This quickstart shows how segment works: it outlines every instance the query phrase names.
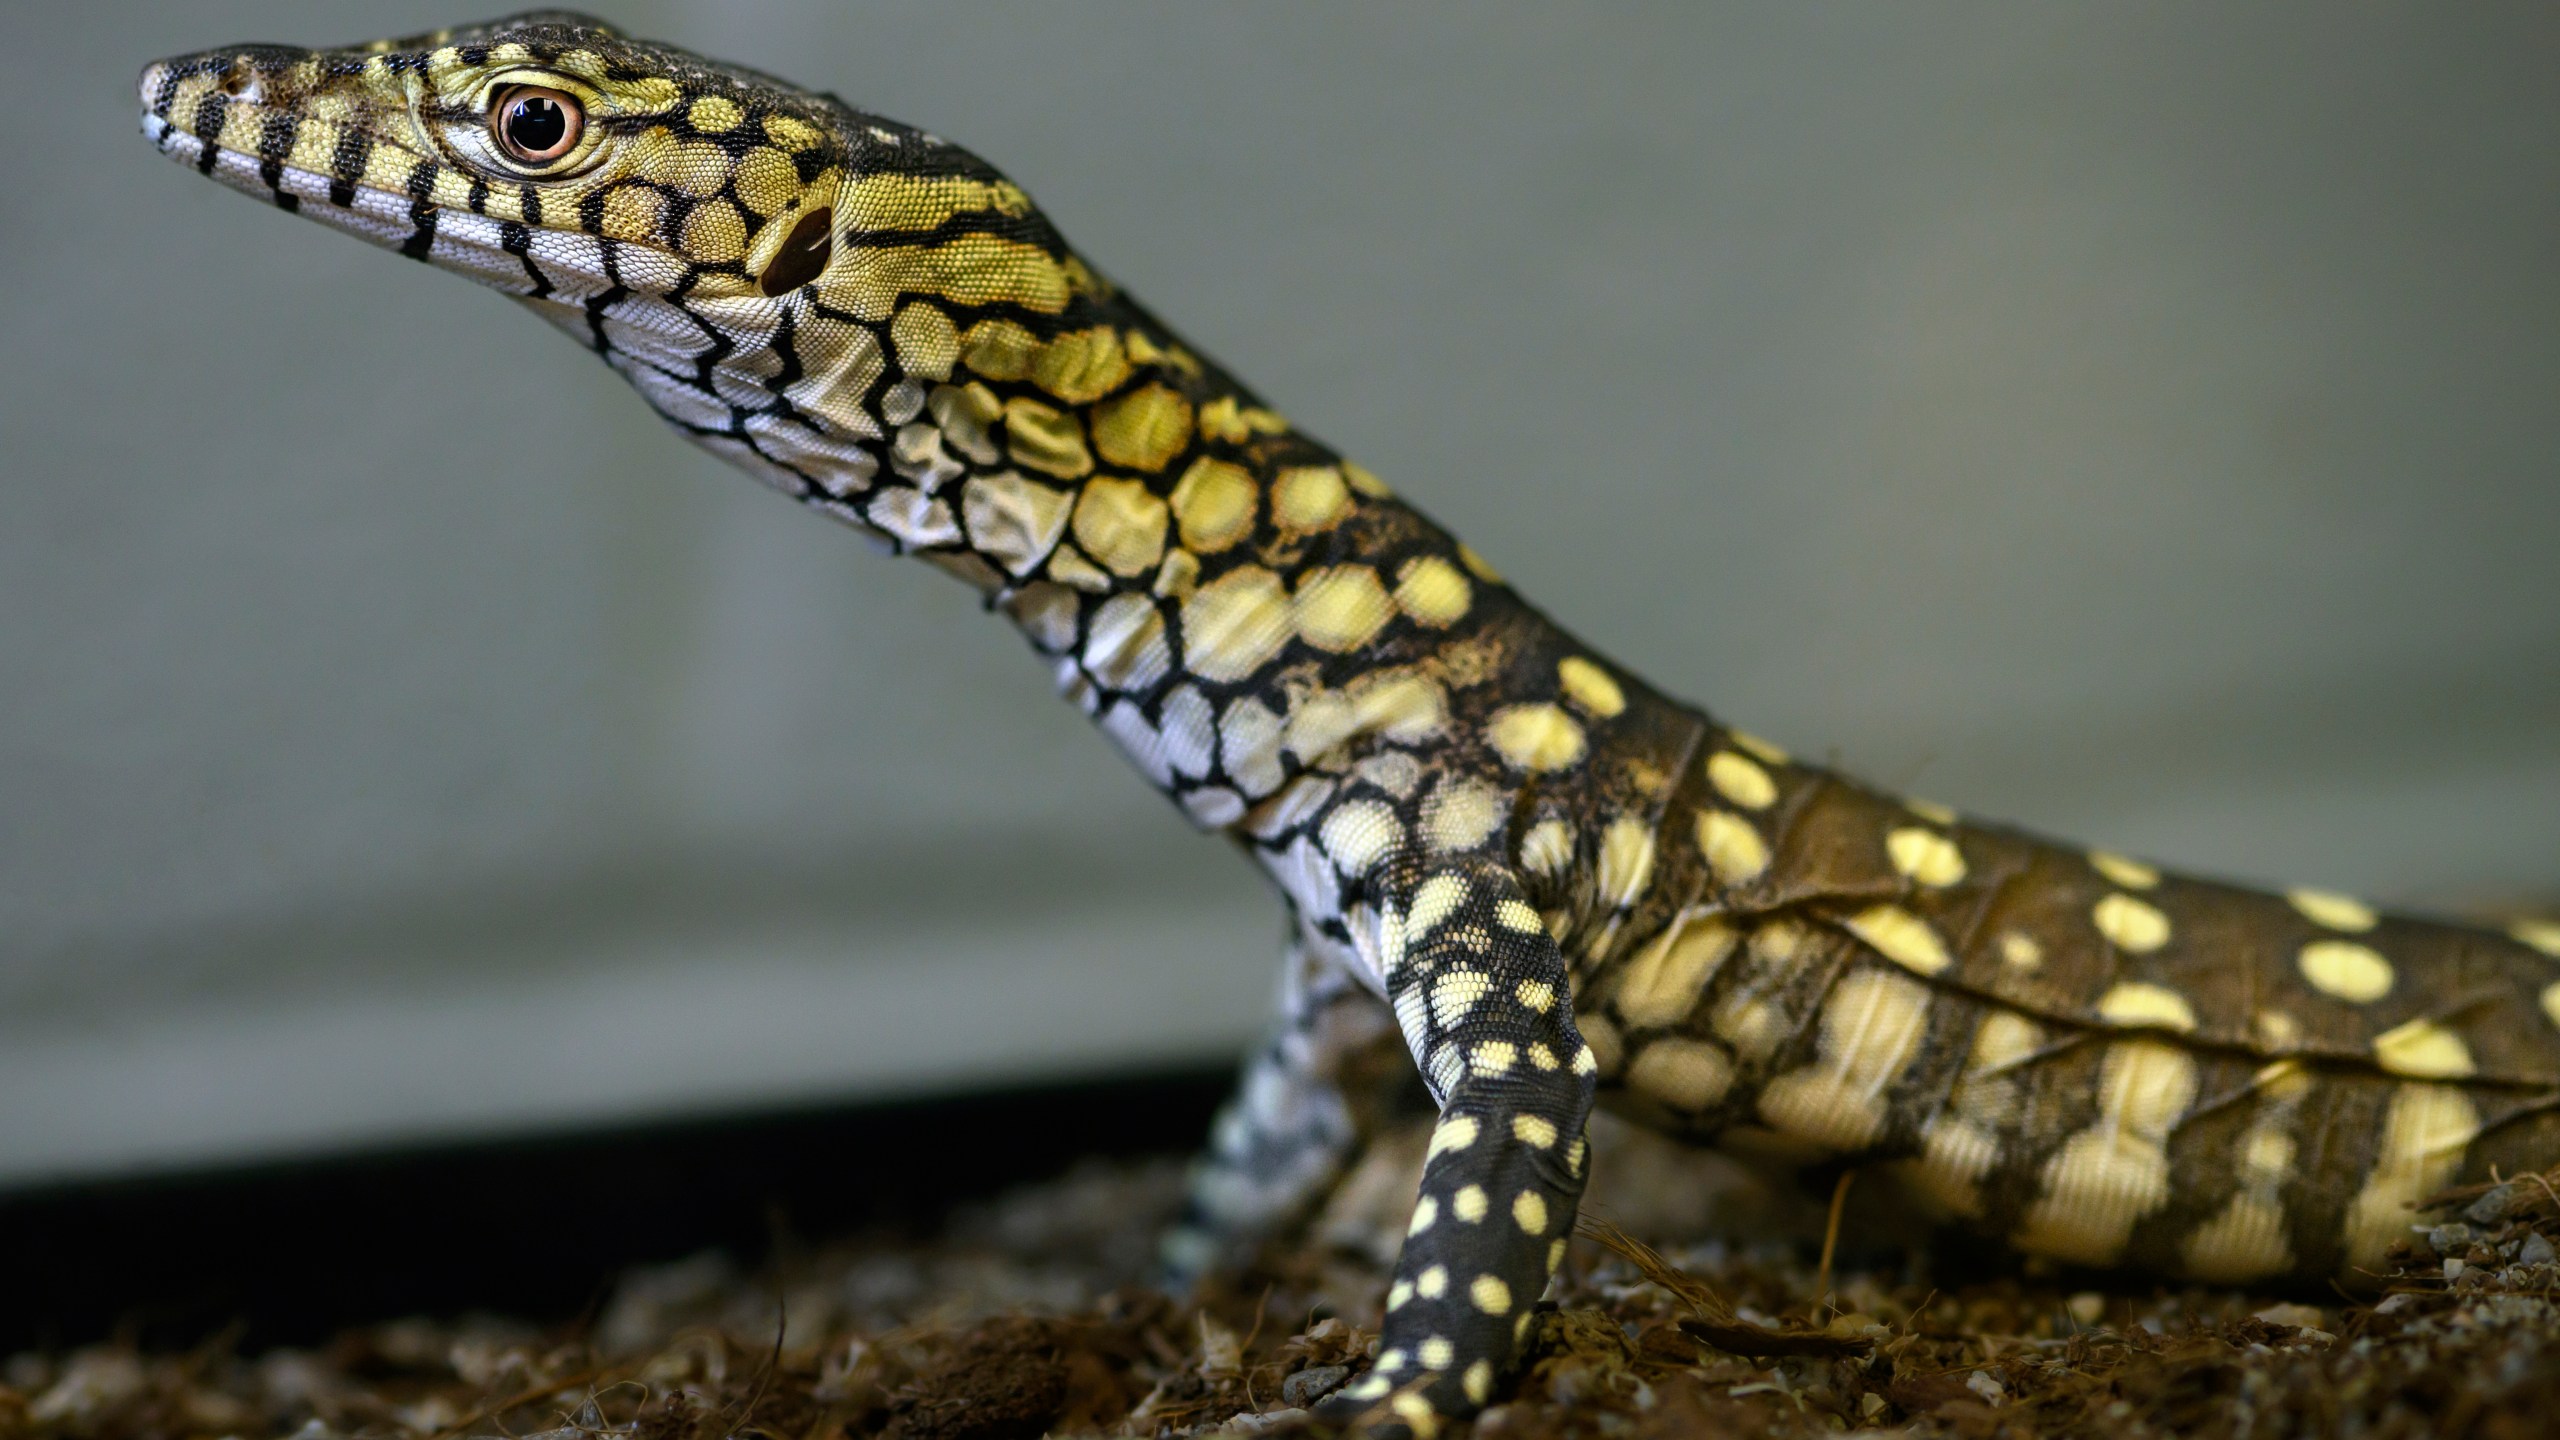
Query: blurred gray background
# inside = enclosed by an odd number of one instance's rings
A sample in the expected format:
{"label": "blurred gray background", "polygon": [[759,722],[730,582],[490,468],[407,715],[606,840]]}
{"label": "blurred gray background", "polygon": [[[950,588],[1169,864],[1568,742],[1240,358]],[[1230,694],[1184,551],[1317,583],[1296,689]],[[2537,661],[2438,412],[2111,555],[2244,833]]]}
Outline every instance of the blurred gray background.
{"label": "blurred gray background", "polygon": [[[1086,253],[1283,407],[1468,536],[1559,618],[1674,691],[1798,749],[1967,808],[2206,869],[2444,908],[2560,899],[2560,11],[2546,5],[1691,6],[683,3],[623,0],[625,27],[783,73],[964,141],[1029,185]],[[958,584],[865,547],[678,443],[603,367],[500,299],[198,181],[136,139],[131,76],[150,56],[249,38],[338,43],[478,16],[457,3],[165,3],[15,9],[0,54],[13,134],[0,153],[6,383],[0,405],[0,1183],[1105,1071],[1228,1053],[1256,1027],[1280,927],[1259,880],[1139,784]]]}

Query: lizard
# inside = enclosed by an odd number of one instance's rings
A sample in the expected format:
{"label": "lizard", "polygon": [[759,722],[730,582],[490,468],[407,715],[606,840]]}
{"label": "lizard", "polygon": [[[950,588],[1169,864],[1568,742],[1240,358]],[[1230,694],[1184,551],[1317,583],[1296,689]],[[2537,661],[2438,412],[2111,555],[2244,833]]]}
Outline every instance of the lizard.
{"label": "lizard", "polygon": [[2329,890],[2256,893],[1980,820],[1813,765],[1657,690],[1542,616],[1481,557],[1363,468],[1289,422],[1072,249],[1021,187],[959,145],[759,72],[633,38],[577,13],[543,12],[341,49],[239,45],[153,62],[139,78],[143,131],[161,152],[237,190],[508,294],[597,354],[682,435],[809,507],[953,574],[1022,630],[1070,700],[1200,829],[1225,835],[1273,879],[1291,918],[1279,1016],[1215,1127],[1166,1255],[1181,1275],[1233,1262],[1307,1211],[1375,1129],[1364,1087],[1418,1076],[1437,1112],[1370,1369],[1319,1406],[1323,1418],[1428,1440],[1486,1407],[1510,1374],[1575,1223],[1595,1102],[1684,1140],[1891,1171],[1933,1212],[2034,1256],[2233,1284],[2355,1276],[2376,1266],[2420,1199],[2448,1184],[2560,1162],[2560,922],[2472,927],[2389,913]]}

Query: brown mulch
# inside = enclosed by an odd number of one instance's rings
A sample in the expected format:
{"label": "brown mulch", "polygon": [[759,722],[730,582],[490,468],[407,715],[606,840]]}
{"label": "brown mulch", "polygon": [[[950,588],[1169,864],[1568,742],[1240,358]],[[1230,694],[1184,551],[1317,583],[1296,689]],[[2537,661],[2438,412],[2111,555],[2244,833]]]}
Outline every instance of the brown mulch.
{"label": "brown mulch", "polygon": [[[1302,1426],[1303,1407],[1359,1371],[1374,1344],[1383,1224],[1408,1154],[1376,1158],[1301,1246],[1195,1304],[1143,1287],[1151,1237],[1179,1194],[1178,1163],[1098,1166],[952,1214],[937,1235],[858,1237],[749,1272],[715,1256],[634,1271],[588,1323],[550,1330],[492,1317],[403,1321],[349,1330],[322,1348],[245,1354],[220,1341],[180,1354],[105,1345],[0,1362],[0,1440],[153,1440],[176,1437],[588,1440],[1026,1440],[1043,1435],[1271,1434]],[[1734,1175],[1667,1188],[1659,1156],[1600,1174],[1586,1224],[1521,1373],[1474,1429],[1480,1437],[1895,1434],[1987,1440],[2039,1437],[2544,1437],[2560,1432],[2560,1173],[2454,1194],[2420,1217],[2374,1296],[2268,1296],[2011,1272],[1981,1279],[1929,1272],[1936,1252],[1887,1235],[1888,1203],[1870,1212],[1755,1190]],[[1666,1188],[1692,1200],[1671,1218],[1653,1212]],[[1826,1212],[1842,1234],[1838,1259],[1823,1253]]]}

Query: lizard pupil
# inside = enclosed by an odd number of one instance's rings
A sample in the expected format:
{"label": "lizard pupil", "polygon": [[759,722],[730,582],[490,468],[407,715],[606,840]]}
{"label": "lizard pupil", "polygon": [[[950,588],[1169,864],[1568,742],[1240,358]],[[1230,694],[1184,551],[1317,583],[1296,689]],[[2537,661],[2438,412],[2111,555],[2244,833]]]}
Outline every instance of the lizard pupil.
{"label": "lizard pupil", "polygon": [[500,98],[498,130],[502,146],[513,159],[537,163],[559,158],[575,144],[582,127],[582,117],[574,101],[557,91],[523,86],[508,92]]}

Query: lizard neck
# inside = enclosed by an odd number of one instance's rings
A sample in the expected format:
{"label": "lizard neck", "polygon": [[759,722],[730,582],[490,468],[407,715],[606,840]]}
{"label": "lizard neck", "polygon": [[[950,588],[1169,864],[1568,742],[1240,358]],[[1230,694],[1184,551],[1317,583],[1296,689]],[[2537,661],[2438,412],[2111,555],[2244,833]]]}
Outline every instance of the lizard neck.
{"label": "lizard neck", "polygon": [[1392,495],[1374,476],[1298,430],[1075,257],[1006,181],[945,176],[847,204],[904,217],[894,229],[874,214],[852,233],[869,236],[782,315],[781,372],[757,383],[789,410],[784,423],[687,428],[703,443],[826,511],[967,581],[1053,661],[1060,687],[1203,826],[1232,825],[1306,769],[1382,736],[1415,742],[1449,723],[1451,690],[1487,680],[1501,660],[1489,627],[1537,622],[1473,552]]}

